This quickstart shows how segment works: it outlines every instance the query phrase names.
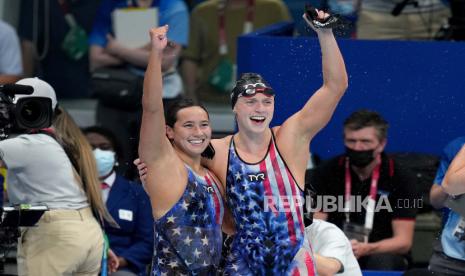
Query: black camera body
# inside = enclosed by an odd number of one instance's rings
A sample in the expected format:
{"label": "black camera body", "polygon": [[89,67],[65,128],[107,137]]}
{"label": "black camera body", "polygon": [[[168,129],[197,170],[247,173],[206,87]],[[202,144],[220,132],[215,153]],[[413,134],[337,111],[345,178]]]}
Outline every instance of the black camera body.
{"label": "black camera body", "polygon": [[48,127],[52,124],[53,115],[54,113],[52,109],[52,101],[50,98],[33,96],[29,97],[20,97],[15,103],[13,99],[15,95],[20,94],[31,95],[34,91],[33,87],[28,85],[10,84],[7,84],[0,86],[0,140],[7,138],[9,134],[13,133],[17,134],[26,133],[35,130]]}
{"label": "black camera body", "polygon": [[6,262],[9,254],[17,245],[18,238],[21,236],[20,227],[31,227],[37,224],[37,223],[45,212],[50,209],[46,206],[34,206],[27,204],[21,204],[13,207],[1,207],[0,210],[0,275],[5,275],[2,266],[2,264]]}

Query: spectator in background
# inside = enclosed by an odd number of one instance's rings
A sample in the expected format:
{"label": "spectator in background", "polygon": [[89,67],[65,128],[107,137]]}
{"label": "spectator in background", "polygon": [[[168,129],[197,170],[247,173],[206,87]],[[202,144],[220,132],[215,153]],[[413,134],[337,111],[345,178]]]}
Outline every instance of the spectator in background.
{"label": "spectator in background", "polygon": [[[460,214],[449,208],[445,213],[446,219],[440,238],[433,241],[433,253],[430,260],[428,268],[420,268],[409,270],[404,276],[446,275],[465,275],[465,237],[464,233],[465,225],[465,220]],[[457,161],[465,155],[465,150],[462,148],[465,143],[465,137],[458,137],[450,142],[444,149],[434,182],[430,192],[430,202],[435,208],[440,209],[445,207],[445,203],[449,196],[446,190],[451,183],[447,183],[448,180],[447,175],[451,175],[452,171],[447,169],[452,168],[453,161],[457,166]]]}
{"label": "spectator in background", "polygon": [[0,20],[0,84],[13,83],[19,80],[23,74],[23,70],[21,56],[19,40],[15,30],[8,24],[2,20]]}
{"label": "spectator in background", "polygon": [[336,274],[342,276],[353,276],[362,275],[359,265],[352,251],[351,243],[349,241],[342,231],[335,225],[319,219],[315,219],[310,226],[305,227],[306,235],[312,247],[316,262],[316,268],[319,276],[335,275]]}
{"label": "spectator in background", "polygon": [[[318,200],[323,200],[321,196],[334,196],[341,200],[347,196],[359,196],[361,202],[368,197],[375,200],[375,206],[384,207],[369,213],[363,208],[359,211],[349,207],[344,210],[340,210],[329,212],[325,210],[315,214],[315,218],[323,219],[335,224],[345,232],[351,240],[353,251],[359,262],[362,269],[400,270],[407,268],[414,230],[416,209],[412,207],[419,195],[416,190],[414,177],[406,170],[397,166],[395,162],[383,152],[386,145],[388,124],[378,113],[366,110],[360,110],[351,114],[344,122],[344,142],[346,149],[346,153],[329,160],[314,171],[310,182],[313,186],[317,195],[317,209],[323,205],[319,204]],[[357,232],[365,237],[356,239],[353,230],[356,225]],[[408,202],[402,206],[398,204]]]}
{"label": "spectator in background", "polygon": [[[192,10],[188,46],[183,52],[181,68],[187,94],[194,95],[202,102],[213,102],[225,104],[229,103],[229,95],[235,80],[236,48],[238,36],[256,29],[282,21],[290,21],[290,14],[285,4],[280,0],[229,0],[225,1],[217,0],[209,0],[199,4]],[[220,37],[221,30],[224,30],[225,37]],[[224,43],[219,42],[224,39]]]}
{"label": "spectator in background", "polygon": [[[436,242],[433,247],[434,251],[430,261],[429,270],[435,273],[444,273],[448,275],[465,275],[465,218],[450,208],[447,216],[447,220],[442,231],[440,242]],[[431,192],[430,196],[432,204],[437,208],[443,207],[445,201],[449,195],[465,194],[465,180],[463,172],[465,163],[465,137],[459,137],[448,144],[445,148]]]}
{"label": "spectator in background", "polygon": [[465,194],[465,148],[462,144],[462,147],[454,158],[447,171],[442,185],[444,189],[449,195],[456,196],[460,195]]}
{"label": "spectator in background", "polygon": [[[416,40],[424,40],[433,39],[440,28],[446,21],[450,14],[449,10],[444,4],[442,0],[403,0],[399,1],[395,0],[376,0],[370,1],[358,0],[360,7],[357,24],[357,38],[362,39],[393,39]],[[392,14],[394,9],[401,13],[396,16]],[[406,4],[401,10],[402,4]]]}
{"label": "spectator in background", "polygon": [[[112,14],[115,10],[130,7],[153,7],[158,8],[159,27],[166,24],[170,26],[168,35],[169,43],[163,53],[164,57],[162,62],[163,82],[163,96],[165,104],[180,98],[183,92],[182,81],[177,71],[177,62],[182,46],[187,45],[189,24],[189,16],[187,7],[183,0],[103,0],[98,10],[92,31],[89,38],[90,48],[90,66],[91,70],[103,67],[109,67],[126,66],[128,70],[143,77],[147,65],[150,52],[149,41],[146,46],[138,48],[127,48],[114,37],[114,31],[112,27]],[[136,158],[141,111],[139,107],[136,111],[127,111],[99,104],[97,110],[97,123],[113,131],[122,143],[124,153],[121,171],[129,170],[131,162]]]}
{"label": "spectator in background", "polygon": [[102,197],[106,205],[109,212],[118,224],[120,228],[115,228],[105,223],[105,231],[109,239],[110,247],[119,259],[119,264],[118,271],[110,275],[116,276],[145,275],[146,269],[151,260],[153,247],[153,218],[149,199],[147,195],[140,184],[131,182],[116,173],[114,169],[117,164],[120,155],[121,147],[113,133],[106,129],[99,127],[89,127],[82,130],[93,149],[102,186]]}
{"label": "spectator in background", "polygon": [[[18,32],[21,40],[25,76],[38,76],[52,85],[57,93],[58,99],[85,98],[89,97],[89,80],[86,35],[90,30],[99,1],[95,0],[82,0],[76,1],[58,0],[45,0],[41,1],[25,0],[21,2]],[[74,18],[75,26],[70,19],[70,16]]]}

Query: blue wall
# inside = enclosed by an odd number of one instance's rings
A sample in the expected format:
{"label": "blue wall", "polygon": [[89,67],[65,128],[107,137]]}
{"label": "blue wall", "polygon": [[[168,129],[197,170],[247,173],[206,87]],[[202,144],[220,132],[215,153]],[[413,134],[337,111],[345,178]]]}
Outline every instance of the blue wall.
{"label": "blue wall", "polygon": [[[368,41],[339,39],[339,45],[344,56],[349,77],[349,87],[338,107],[331,121],[314,139],[310,149],[324,158],[330,157],[343,152],[342,135],[342,122],[349,114],[359,108],[368,108],[380,112],[390,123],[387,151],[393,152],[406,151],[440,154],[442,149],[451,139],[465,134],[465,42],[413,42],[391,41]],[[320,87],[322,82],[320,50],[317,39],[306,37],[294,37],[258,35],[241,36],[238,41],[238,72],[257,72],[263,75],[277,92],[276,107],[273,125],[280,124],[288,117],[302,107],[314,91]]]}

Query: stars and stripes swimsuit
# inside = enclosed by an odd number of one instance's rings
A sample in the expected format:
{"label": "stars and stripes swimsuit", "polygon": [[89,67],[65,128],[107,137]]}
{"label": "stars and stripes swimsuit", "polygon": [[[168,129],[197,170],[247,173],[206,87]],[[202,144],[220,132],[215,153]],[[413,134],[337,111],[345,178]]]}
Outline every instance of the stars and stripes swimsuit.
{"label": "stars and stripes swimsuit", "polygon": [[236,224],[236,234],[232,243],[230,252],[226,260],[225,275],[316,275],[310,244],[305,237],[303,218],[303,194],[279,153],[275,143],[273,132],[267,154],[260,162],[253,164],[248,163],[242,160],[235,149],[234,142],[231,138],[228,161],[226,197]]}
{"label": "stars and stripes swimsuit", "polygon": [[188,172],[188,181],[185,191],[177,203],[162,217],[154,222],[155,235],[154,240],[154,254],[152,275],[216,275],[221,258],[222,236],[221,225],[224,212],[222,197],[217,185],[209,172],[203,177],[196,174],[186,165]]}

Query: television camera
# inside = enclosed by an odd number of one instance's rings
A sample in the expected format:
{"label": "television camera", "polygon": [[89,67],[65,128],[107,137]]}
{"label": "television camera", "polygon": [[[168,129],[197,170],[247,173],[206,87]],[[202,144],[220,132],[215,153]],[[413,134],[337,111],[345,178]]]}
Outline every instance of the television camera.
{"label": "television camera", "polygon": [[0,208],[0,274],[3,275],[3,266],[10,251],[16,247],[18,237],[20,237],[20,227],[30,227],[34,226],[48,209],[48,207],[41,205],[33,206],[29,204],[19,204],[21,205]]}
{"label": "television camera", "polygon": [[15,100],[15,95],[31,95],[34,91],[33,87],[28,85],[12,84],[0,85],[0,140],[6,139],[12,133],[20,134],[47,127],[51,125],[53,117],[52,103],[51,98],[31,96],[32,97],[22,96]]}

